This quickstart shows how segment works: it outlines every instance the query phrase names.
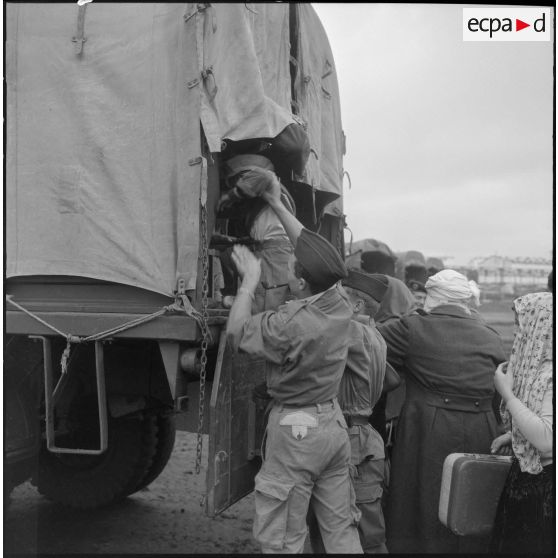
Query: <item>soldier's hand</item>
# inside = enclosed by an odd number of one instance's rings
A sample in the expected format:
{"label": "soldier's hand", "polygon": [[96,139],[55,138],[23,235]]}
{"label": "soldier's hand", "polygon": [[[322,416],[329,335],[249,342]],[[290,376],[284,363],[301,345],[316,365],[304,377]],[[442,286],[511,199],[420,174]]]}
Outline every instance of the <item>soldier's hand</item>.
{"label": "soldier's hand", "polygon": [[273,172],[256,167],[249,170],[244,171],[236,183],[236,188],[241,191],[244,196],[251,198],[261,196],[266,189],[269,188],[271,182],[275,176]]}
{"label": "soldier's hand", "polygon": [[259,282],[261,273],[260,260],[245,246],[236,244],[233,248],[231,256],[234,263],[242,279],[244,288],[255,289]]}
{"label": "soldier's hand", "polygon": [[278,178],[274,172],[267,170],[262,170],[267,176],[267,181],[265,190],[262,192],[261,197],[271,205],[277,204],[281,204],[281,184]]}

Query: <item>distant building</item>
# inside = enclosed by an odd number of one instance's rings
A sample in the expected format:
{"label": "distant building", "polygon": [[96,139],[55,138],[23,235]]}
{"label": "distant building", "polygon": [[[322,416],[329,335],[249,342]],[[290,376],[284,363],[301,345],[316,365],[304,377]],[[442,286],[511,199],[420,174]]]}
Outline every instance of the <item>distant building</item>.
{"label": "distant building", "polygon": [[552,268],[552,262],[544,258],[538,258],[520,257],[512,258],[494,255],[483,258],[475,258],[471,263],[471,268],[478,270],[478,280],[479,284],[494,284],[516,286],[546,286],[548,276]]}
{"label": "distant building", "polygon": [[513,258],[503,256],[494,255],[486,257],[478,257],[471,260],[467,266],[454,266],[453,268],[467,276],[467,278],[475,280],[480,288],[482,301],[495,300],[517,296],[530,292],[546,290],[549,273],[552,269],[552,260],[543,258],[517,257]]}

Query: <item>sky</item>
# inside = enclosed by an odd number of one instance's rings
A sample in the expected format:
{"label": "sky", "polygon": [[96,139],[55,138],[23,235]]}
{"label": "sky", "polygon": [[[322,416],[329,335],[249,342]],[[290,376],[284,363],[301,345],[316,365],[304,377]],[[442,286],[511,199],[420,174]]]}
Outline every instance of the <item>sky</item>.
{"label": "sky", "polygon": [[446,265],[464,265],[473,257],[490,255],[551,258],[553,246],[553,40],[545,42],[464,42],[462,30],[463,4],[425,4],[313,3],[330,41],[339,83],[343,128],[348,142],[343,164],[352,181],[344,184],[344,211],[354,239],[375,238],[387,243],[394,251],[419,250],[426,256],[443,257]]}

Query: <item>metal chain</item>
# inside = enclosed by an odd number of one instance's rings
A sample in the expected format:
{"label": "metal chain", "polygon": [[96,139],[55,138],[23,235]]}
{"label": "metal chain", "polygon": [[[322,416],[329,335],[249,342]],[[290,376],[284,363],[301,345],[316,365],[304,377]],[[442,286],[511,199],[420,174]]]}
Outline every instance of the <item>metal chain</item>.
{"label": "metal chain", "polygon": [[198,425],[196,455],[195,470],[196,474],[200,474],[202,456],[203,436],[202,438],[203,429],[205,402],[206,368],[207,362],[207,349],[210,335],[208,325],[208,295],[209,283],[208,279],[209,271],[209,259],[207,233],[207,210],[205,205],[201,205],[201,240],[202,262],[202,318],[201,323],[202,333],[201,354],[200,361],[201,365],[200,374],[198,421]]}

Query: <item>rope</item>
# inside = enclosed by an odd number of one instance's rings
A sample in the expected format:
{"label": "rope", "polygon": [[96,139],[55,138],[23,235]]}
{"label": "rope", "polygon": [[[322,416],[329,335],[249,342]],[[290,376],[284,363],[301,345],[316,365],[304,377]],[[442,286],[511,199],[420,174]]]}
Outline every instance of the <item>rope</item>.
{"label": "rope", "polygon": [[101,332],[82,338],[82,342],[96,341],[114,335],[155,319],[160,316],[164,315],[168,311],[168,307],[165,307],[149,315],[139,317],[133,320],[107,330],[103,332]]}
{"label": "rope", "polygon": [[55,327],[49,324],[17,303],[12,300],[12,295],[6,295],[5,300],[25,313],[45,326],[63,337],[68,337],[68,335],[62,332]]}
{"label": "rope", "polygon": [[65,333],[22,306],[13,300],[12,295],[6,295],[6,301],[43,325],[66,339],[67,343],[61,358],[61,368],[62,374],[66,374],[71,348],[71,344],[74,343],[78,344],[93,341],[97,341],[107,337],[112,336],[151,321],[169,312],[183,312],[195,319],[198,324],[204,319],[190,304],[183,300],[183,307],[176,302],[170,305],[166,306],[151,314],[145,315],[125,323],[97,333],[84,337],[74,335]]}

